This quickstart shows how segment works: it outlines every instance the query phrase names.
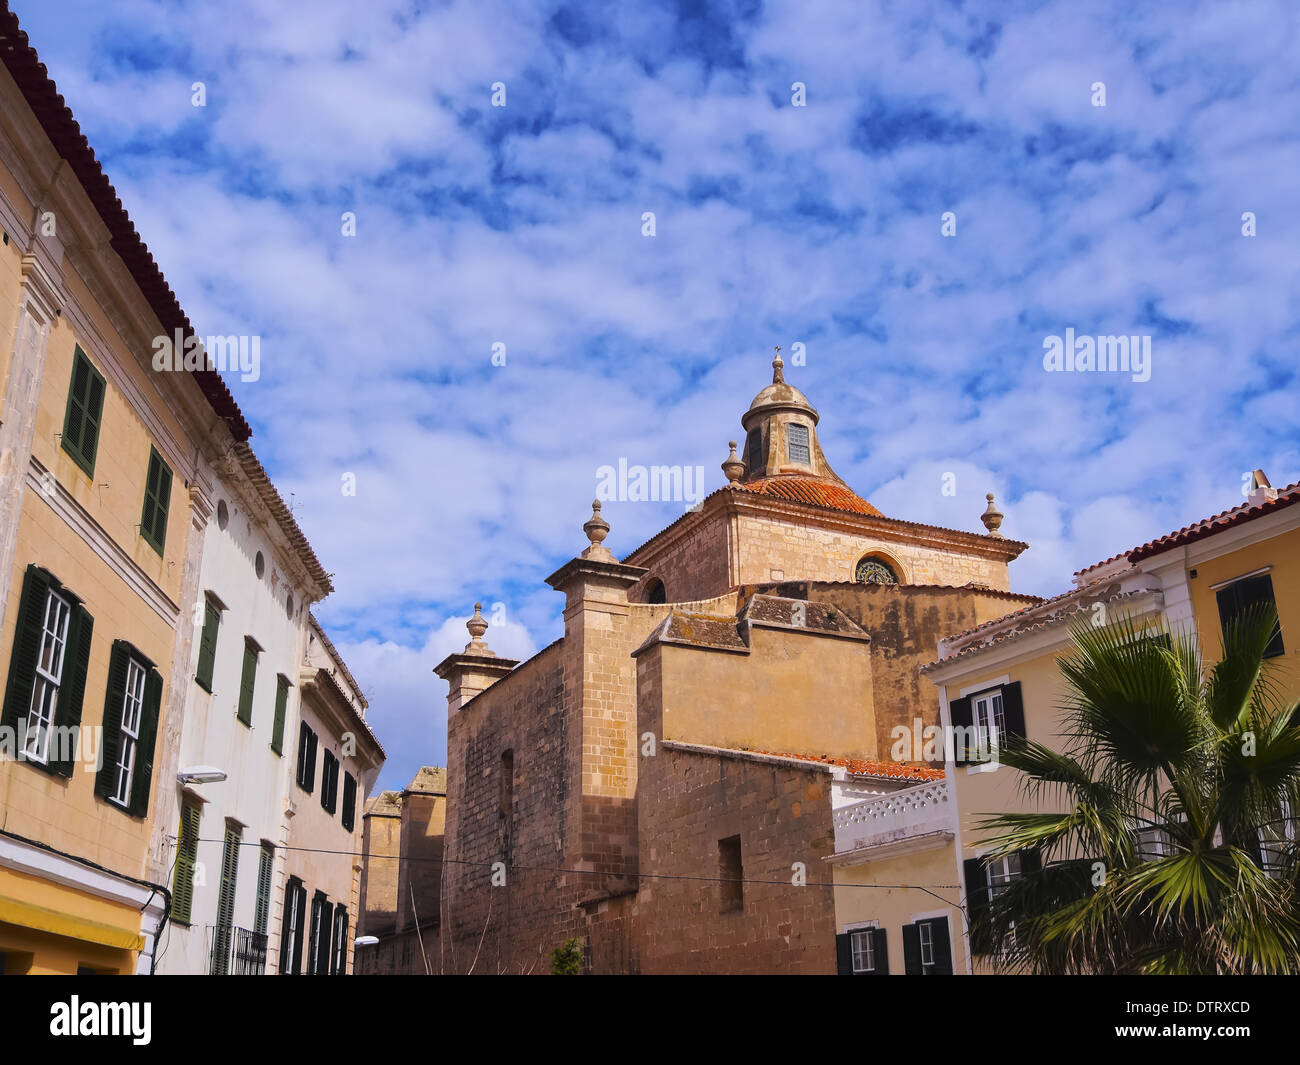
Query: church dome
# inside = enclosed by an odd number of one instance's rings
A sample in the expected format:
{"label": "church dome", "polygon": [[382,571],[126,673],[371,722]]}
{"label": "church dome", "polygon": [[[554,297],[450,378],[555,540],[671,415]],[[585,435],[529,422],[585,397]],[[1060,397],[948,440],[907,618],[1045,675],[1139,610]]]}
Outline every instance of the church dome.
{"label": "church dome", "polygon": [[799,411],[809,417],[815,426],[819,420],[819,414],[801,391],[785,382],[783,374],[783,361],[778,353],[773,362],[773,381],[757,394],[742,419],[742,423],[747,429],[758,413],[779,409]]}

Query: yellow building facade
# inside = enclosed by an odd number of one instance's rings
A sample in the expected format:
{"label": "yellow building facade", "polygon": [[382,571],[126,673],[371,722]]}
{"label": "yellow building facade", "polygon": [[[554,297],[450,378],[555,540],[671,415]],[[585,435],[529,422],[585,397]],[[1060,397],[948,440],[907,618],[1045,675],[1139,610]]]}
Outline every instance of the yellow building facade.
{"label": "yellow building facade", "polygon": [[[1123,619],[1195,635],[1207,666],[1219,659],[1225,622],[1246,603],[1272,600],[1279,614],[1280,634],[1270,650],[1284,697],[1300,700],[1300,505],[1300,484],[1277,492],[1257,470],[1249,497],[1242,504],[1080,571],[1067,592],[941,640],[938,660],[924,667],[921,673],[938,688],[943,730],[1000,723],[1032,740],[1056,747],[1061,741],[1064,687],[1058,661],[1071,650],[1070,623],[1078,619],[1112,622]],[[913,969],[918,945],[913,929],[942,915],[949,923],[950,961],[922,966],[928,972],[983,973],[994,971],[993,959],[971,954],[969,931],[970,905],[1022,873],[1032,854],[990,862],[979,821],[989,814],[1035,810],[1021,792],[1018,772],[992,762],[964,761],[950,741],[935,748],[944,760],[944,779],[838,808],[836,812],[837,852],[830,860],[835,869],[837,923],[850,938],[854,971],[865,971],[865,953],[887,951],[889,974],[908,971],[896,962],[910,938]]]}
{"label": "yellow building facade", "polygon": [[0,34],[0,371],[0,676],[5,684],[0,730],[0,967],[5,973],[148,972],[153,940],[167,911],[166,837],[175,833],[174,777],[184,692],[177,680],[189,658],[202,526],[209,514],[210,464],[249,430],[217,375],[153,371],[153,338],[191,329],[13,17],[6,12]]}

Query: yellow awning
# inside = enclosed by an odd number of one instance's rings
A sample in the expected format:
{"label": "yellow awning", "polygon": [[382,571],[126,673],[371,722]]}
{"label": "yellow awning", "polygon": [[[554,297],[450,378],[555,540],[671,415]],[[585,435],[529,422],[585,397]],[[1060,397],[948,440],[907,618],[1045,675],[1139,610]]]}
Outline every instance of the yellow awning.
{"label": "yellow awning", "polygon": [[138,930],[134,931],[52,910],[0,895],[0,921],[100,945],[139,952],[144,948],[145,940]]}

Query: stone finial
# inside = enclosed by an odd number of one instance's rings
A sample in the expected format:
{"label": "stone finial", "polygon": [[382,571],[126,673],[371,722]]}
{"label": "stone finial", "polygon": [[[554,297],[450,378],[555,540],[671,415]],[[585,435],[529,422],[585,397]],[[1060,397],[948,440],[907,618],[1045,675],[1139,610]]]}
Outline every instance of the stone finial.
{"label": "stone finial", "polygon": [[981,516],[981,520],[991,536],[1002,536],[999,530],[1005,516],[995,506],[993,493],[988,493],[986,497],[988,506]]}
{"label": "stone finial", "polygon": [[598,500],[594,500],[592,505],[593,511],[591,518],[583,525],[583,530],[590,542],[590,546],[581,553],[583,558],[604,561],[616,561],[611,552],[602,545],[609,532],[611,526],[601,515],[602,503]]}
{"label": "stone finial", "polygon": [[776,355],[772,362],[773,372],[773,384],[784,384],[783,367],[784,364],[780,354],[781,349],[778,345],[775,349]]}
{"label": "stone finial", "polygon": [[737,452],[737,441],[731,440],[729,444],[730,452],[726,460],[721,464],[721,468],[730,483],[738,482],[745,472],[745,465],[739,458]]}
{"label": "stone finial", "polygon": [[467,654],[494,655],[482,637],[490,626],[481,613],[481,603],[476,601],[474,615],[466,622],[466,627],[472,638],[469,644],[467,644],[463,653]]}

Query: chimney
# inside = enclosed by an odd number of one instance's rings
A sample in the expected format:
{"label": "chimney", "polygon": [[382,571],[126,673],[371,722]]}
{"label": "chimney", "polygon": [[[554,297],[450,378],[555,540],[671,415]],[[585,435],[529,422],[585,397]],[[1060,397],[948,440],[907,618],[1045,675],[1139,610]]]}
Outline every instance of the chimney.
{"label": "chimney", "polygon": [[1278,495],[1277,489],[1272,487],[1262,469],[1255,469],[1251,476],[1251,485],[1247,499],[1249,506],[1257,506],[1276,499]]}

